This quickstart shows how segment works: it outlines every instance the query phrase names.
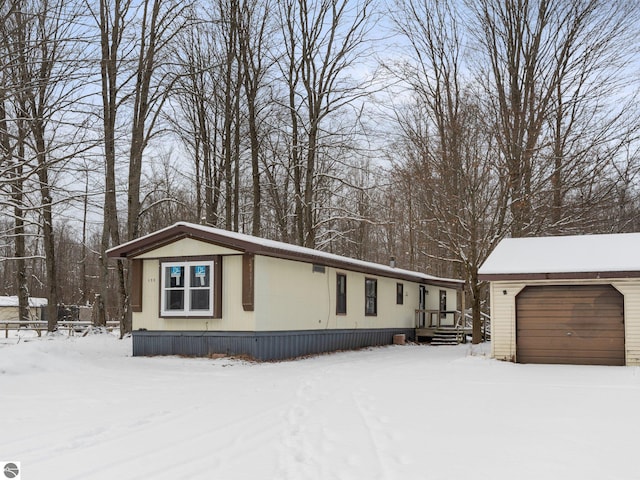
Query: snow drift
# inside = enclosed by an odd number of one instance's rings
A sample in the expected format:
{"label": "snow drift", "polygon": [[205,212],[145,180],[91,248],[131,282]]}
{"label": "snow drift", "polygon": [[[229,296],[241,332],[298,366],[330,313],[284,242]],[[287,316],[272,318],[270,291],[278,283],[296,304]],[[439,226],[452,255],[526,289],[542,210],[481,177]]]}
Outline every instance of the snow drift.
{"label": "snow drift", "polygon": [[4,461],[21,461],[22,478],[37,479],[399,479],[640,479],[640,471],[635,460],[637,432],[640,426],[640,370],[636,367],[600,367],[517,365],[488,359],[488,346],[433,347],[425,345],[391,346],[276,363],[252,363],[230,358],[204,359],[170,357],[132,358],[130,341],[103,334],[77,338],[59,335],[27,339],[11,338],[0,343],[0,407],[3,417],[0,433],[0,455]]}

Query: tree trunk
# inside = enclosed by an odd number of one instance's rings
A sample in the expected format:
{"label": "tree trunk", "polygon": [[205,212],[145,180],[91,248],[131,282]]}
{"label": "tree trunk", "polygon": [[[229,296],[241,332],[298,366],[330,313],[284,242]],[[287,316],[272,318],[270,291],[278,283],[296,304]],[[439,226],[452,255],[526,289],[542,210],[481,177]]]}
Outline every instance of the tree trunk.
{"label": "tree trunk", "polygon": [[47,296],[48,302],[47,311],[48,331],[51,332],[57,330],[57,308],[58,304],[56,263],[55,252],[55,241],[53,224],[52,201],[48,176],[48,168],[46,156],[44,149],[44,137],[36,138],[38,162],[39,166],[38,175],[40,183],[40,187],[42,203],[42,220],[43,242],[47,283]]}
{"label": "tree trunk", "polygon": [[[122,33],[127,7],[123,8],[120,1],[116,0],[112,10],[107,0],[100,0],[100,14],[99,25],[101,41],[101,75],[104,147],[105,160],[104,167],[105,188],[103,210],[103,222],[100,252],[100,298],[102,302],[108,302],[110,281],[109,274],[109,260],[105,251],[112,245],[119,245],[121,242],[117,203],[115,163],[116,165],[116,149],[115,145],[116,131],[116,122],[118,107],[118,65]],[[126,311],[126,281],[124,275],[123,261],[118,259],[116,263],[117,281],[118,312]]]}
{"label": "tree trunk", "polygon": [[11,145],[11,141],[8,126],[5,98],[5,91],[0,86],[0,135],[1,161],[2,165],[14,164],[14,168],[9,170],[13,177],[11,181],[11,195],[13,203],[14,226],[13,233],[15,265],[16,267],[15,276],[18,301],[18,320],[23,321],[29,320],[29,294],[27,283],[26,261],[24,257],[26,256],[24,217],[23,172],[23,165],[25,149],[25,134],[23,120],[17,120],[17,136],[16,143],[17,157],[13,154],[14,150]]}
{"label": "tree trunk", "polygon": [[94,326],[106,326],[106,315],[104,302],[103,298],[101,294],[97,293],[95,295],[92,312],[92,322]]}

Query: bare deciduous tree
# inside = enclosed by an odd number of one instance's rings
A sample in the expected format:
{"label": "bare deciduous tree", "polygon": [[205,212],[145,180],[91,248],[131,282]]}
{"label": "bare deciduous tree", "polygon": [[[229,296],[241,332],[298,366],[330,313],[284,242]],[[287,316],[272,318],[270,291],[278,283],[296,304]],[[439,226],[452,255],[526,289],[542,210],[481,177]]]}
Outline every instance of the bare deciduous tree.
{"label": "bare deciduous tree", "polygon": [[270,61],[267,53],[272,32],[273,14],[273,1],[242,0],[239,10],[238,23],[238,33],[239,53],[242,70],[243,87],[246,100],[247,121],[250,145],[252,197],[252,234],[257,236],[261,235],[262,209],[262,195],[260,165],[260,158],[263,141],[260,127],[261,121],[261,112],[265,107],[265,100],[260,94],[265,88],[264,79],[270,67]]}
{"label": "bare deciduous tree", "polygon": [[[104,253],[110,240],[117,245],[121,239],[117,212],[116,191],[116,131],[118,114],[128,100],[132,100],[131,115],[131,133],[129,139],[126,239],[132,239],[138,237],[141,207],[140,188],[144,152],[152,136],[155,132],[163,105],[174,81],[173,75],[161,68],[168,60],[166,56],[174,37],[188,19],[183,15],[189,8],[188,2],[153,0],[144,0],[138,5],[129,0],[101,0],[98,11],[93,14],[100,32],[101,46],[101,83],[105,153],[105,214],[102,247]],[[130,332],[131,328],[126,285],[128,281],[122,263],[118,262],[119,293],[121,310],[121,335]],[[106,286],[107,272],[107,259],[103,252],[103,278]],[[123,69],[124,61],[131,62],[136,66],[132,69]]]}
{"label": "bare deciduous tree", "polygon": [[[5,52],[10,61],[10,76],[16,121],[18,155],[22,162],[30,165],[29,172],[15,170],[23,177],[27,175],[35,181],[39,192],[37,225],[42,235],[42,254],[45,265],[48,304],[47,311],[49,332],[57,329],[57,305],[58,301],[54,219],[54,205],[63,200],[64,194],[55,199],[55,177],[69,159],[83,148],[80,136],[67,132],[77,126],[65,118],[65,113],[77,102],[78,90],[82,84],[79,73],[80,69],[78,24],[79,12],[77,1],[69,0],[43,1],[15,1],[5,20],[2,31]],[[23,191],[14,194],[23,195]]]}
{"label": "bare deciduous tree", "polygon": [[375,23],[372,1],[355,2],[324,0],[318,3],[313,3],[306,0],[279,0],[278,5],[282,24],[283,46],[284,51],[278,62],[282,73],[287,83],[288,99],[286,104],[291,119],[288,126],[290,163],[293,170],[293,186],[295,194],[295,236],[298,243],[312,248],[316,245],[317,225],[319,210],[316,195],[321,191],[323,152],[332,139],[338,142],[335,126],[330,125],[331,116],[350,106],[357,109],[358,101],[370,93],[367,89],[370,78],[351,83],[347,77],[350,69],[355,68],[358,55],[366,56],[368,36]]}
{"label": "bare deciduous tree", "polygon": [[[615,100],[613,93],[622,84],[616,79],[624,70],[637,22],[638,9],[632,1],[568,0],[546,2],[482,0],[471,5],[477,21],[477,36],[487,56],[487,67],[482,74],[493,109],[492,114],[510,189],[511,235],[518,236],[538,233],[544,218],[538,195],[542,192],[552,192],[551,222],[556,225],[566,222],[565,207],[568,193],[593,180],[592,174],[602,170],[594,161],[604,164],[611,151],[605,153],[607,141],[619,142],[619,137],[629,125],[620,121],[619,109],[607,109],[602,105]],[[585,158],[590,165],[595,168],[585,168]]]}
{"label": "bare deciduous tree", "polygon": [[398,165],[399,174],[408,184],[403,191],[410,197],[419,222],[416,229],[426,238],[427,243],[414,248],[435,259],[441,258],[458,265],[458,271],[451,274],[463,276],[467,282],[473,315],[473,342],[480,342],[482,285],[478,282],[477,271],[504,230],[506,199],[493,158],[495,154],[494,140],[486,123],[482,99],[471,89],[472,84],[462,73],[466,67],[462,57],[464,32],[460,30],[460,17],[452,4],[428,0],[408,0],[398,3],[392,16],[395,24],[410,46],[409,60],[393,66],[399,80],[408,84],[416,106],[397,109],[396,119],[402,129],[401,142],[404,159]]}
{"label": "bare deciduous tree", "polygon": [[[13,49],[10,27],[12,23],[11,19],[12,13],[17,6],[16,0],[10,2],[6,2],[0,9],[2,32],[0,48],[0,117],[0,169],[2,181],[2,190],[6,190],[13,208],[13,221],[12,236],[14,245],[13,256],[15,263],[15,278],[18,301],[18,308],[19,320],[28,320],[28,303],[29,293],[27,285],[25,234],[24,203],[23,185],[25,180],[23,176],[25,169],[24,163],[25,131],[22,119],[16,113],[17,100],[14,96],[16,92],[12,87],[11,62],[6,62]],[[10,125],[15,122],[15,129]]]}
{"label": "bare deciduous tree", "polygon": [[[123,101],[121,89],[126,82],[122,77],[127,75],[122,66],[125,55],[122,50],[128,49],[125,34],[130,22],[130,13],[133,9],[131,0],[100,0],[97,13],[93,9],[95,4],[88,2],[87,6],[92,13],[100,34],[100,71],[102,110],[102,140],[104,151],[104,192],[103,215],[100,255],[101,265],[101,301],[107,301],[109,285],[109,261],[106,252],[110,245],[117,245],[121,243],[120,227],[119,223],[116,186],[116,140],[118,112]],[[126,303],[126,281],[123,261],[117,260],[116,266],[117,270],[118,298],[119,309],[124,310]],[[100,314],[94,321],[99,325],[105,325],[104,309],[100,309]]]}

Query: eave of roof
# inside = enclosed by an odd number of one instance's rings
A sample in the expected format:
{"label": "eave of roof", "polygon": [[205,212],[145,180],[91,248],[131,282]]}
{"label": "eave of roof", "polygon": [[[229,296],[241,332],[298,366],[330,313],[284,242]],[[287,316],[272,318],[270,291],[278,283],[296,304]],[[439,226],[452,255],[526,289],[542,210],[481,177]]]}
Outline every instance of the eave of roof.
{"label": "eave of roof", "polygon": [[638,278],[640,278],[640,272],[636,271],[605,271],[601,272],[560,272],[538,273],[507,273],[501,274],[497,273],[491,274],[478,274],[479,281],[518,281],[541,280],[580,280],[603,279]]}
{"label": "eave of roof", "polygon": [[506,238],[501,241],[479,269],[478,278],[483,281],[554,280],[574,280],[636,278],[640,278],[640,233],[621,233],[617,234],[583,235],[544,237]]}
{"label": "eave of roof", "polygon": [[464,281],[460,280],[436,277],[425,274],[340,256],[308,248],[302,247],[205,226],[183,222],[179,222],[173,225],[107,250],[107,255],[112,258],[132,258],[157,249],[184,238],[192,238],[196,240],[236,250],[242,253],[247,253],[303,262],[319,264],[340,269],[355,271],[368,274],[400,279],[461,290],[464,286]]}

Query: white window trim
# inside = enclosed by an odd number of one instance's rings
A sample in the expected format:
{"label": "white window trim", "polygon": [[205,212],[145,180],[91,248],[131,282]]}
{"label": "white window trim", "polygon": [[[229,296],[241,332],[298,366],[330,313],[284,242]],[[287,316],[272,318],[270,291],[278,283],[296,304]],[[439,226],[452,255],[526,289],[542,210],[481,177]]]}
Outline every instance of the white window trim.
{"label": "white window trim", "polygon": [[[214,312],[214,283],[215,279],[214,270],[214,261],[186,261],[184,262],[172,261],[170,262],[161,262],[161,285],[160,312],[162,317],[212,317]],[[209,310],[191,310],[191,297],[190,293],[191,289],[190,281],[191,283],[190,266],[205,265],[209,267]],[[184,267],[185,275],[185,282],[184,291],[185,295],[184,302],[185,307],[184,310],[170,310],[166,309],[166,277],[165,273],[166,269],[171,267]]]}

